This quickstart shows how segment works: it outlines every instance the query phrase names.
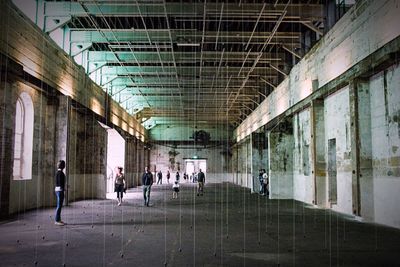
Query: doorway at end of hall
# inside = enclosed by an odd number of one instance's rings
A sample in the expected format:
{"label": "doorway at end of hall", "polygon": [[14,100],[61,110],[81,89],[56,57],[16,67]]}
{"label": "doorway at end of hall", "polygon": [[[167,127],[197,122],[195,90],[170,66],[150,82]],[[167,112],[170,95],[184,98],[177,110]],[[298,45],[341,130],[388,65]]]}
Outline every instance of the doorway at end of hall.
{"label": "doorway at end of hall", "polygon": [[206,175],[207,169],[207,159],[184,159],[185,163],[185,172],[189,175],[189,179],[191,178],[193,173],[196,174],[198,173],[200,169],[201,169],[204,174]]}

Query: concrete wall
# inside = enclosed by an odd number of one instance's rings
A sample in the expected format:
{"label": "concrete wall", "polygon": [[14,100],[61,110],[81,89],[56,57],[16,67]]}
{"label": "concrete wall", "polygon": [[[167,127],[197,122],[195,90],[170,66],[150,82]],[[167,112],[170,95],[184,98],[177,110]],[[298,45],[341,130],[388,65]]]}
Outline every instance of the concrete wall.
{"label": "concrete wall", "polygon": [[252,158],[252,142],[250,136],[238,144],[236,144],[232,151],[233,151],[233,154],[231,162],[234,183],[251,189],[255,186],[253,186],[254,177],[258,174],[256,169],[256,172],[252,173],[253,162]]}
{"label": "concrete wall", "polygon": [[[399,194],[400,190],[400,124],[400,69],[398,63],[398,55],[400,51],[400,26],[399,6],[396,1],[358,1],[345,15],[291,71],[290,76],[277,87],[267,98],[235,131],[238,147],[262,126],[269,134],[269,148],[268,152],[271,198],[292,198],[348,214],[360,216],[365,220],[384,224],[400,228]],[[234,153],[232,161],[239,166],[248,155],[246,150],[238,148]],[[291,120],[293,135],[279,125],[286,120]],[[253,153],[252,166],[257,166],[260,157]],[[235,177],[239,177],[241,168],[233,169]],[[234,179],[235,184],[243,184],[239,179]],[[331,179],[336,171],[336,181]]]}
{"label": "concrete wall", "polygon": [[269,157],[268,155],[269,163],[269,183],[270,199],[293,199],[293,159],[294,139],[292,129],[286,130],[278,130],[270,131],[268,136],[269,146]]}
{"label": "concrete wall", "polygon": [[303,111],[294,115],[293,120],[294,139],[293,162],[293,197],[297,200],[312,204],[314,197],[314,183],[311,169],[313,164],[311,154],[311,134],[310,113],[310,109],[308,108]]}
{"label": "concrete wall", "polygon": [[[350,214],[352,213],[352,186],[351,171],[352,173],[350,154],[351,149],[350,142],[350,122],[349,99],[349,89],[346,87],[327,97],[324,104],[325,110],[324,109],[325,125],[325,150],[326,162],[328,162],[328,140],[332,139],[336,139],[336,158],[337,182],[336,186],[337,190],[337,203],[330,205],[335,210]],[[330,190],[328,182],[327,192]],[[330,200],[325,199],[329,204]]]}
{"label": "concrete wall", "polygon": [[[2,80],[0,84],[0,103],[1,109],[0,124],[1,130],[0,141],[1,201],[1,217],[5,217],[10,214],[44,206],[55,206],[54,185],[54,176],[58,160],[62,159],[66,161],[67,189],[67,197],[68,201],[83,199],[105,198],[106,194],[107,130],[98,123],[96,115],[88,109],[72,102],[70,98],[59,94],[51,95],[41,91],[32,86],[18,80]],[[27,93],[32,100],[34,112],[33,129],[32,176],[25,180],[13,180],[14,139],[16,100],[22,92]],[[131,136],[131,140],[135,140],[135,146],[129,146],[126,152],[130,161],[128,171],[131,172],[142,171],[148,159],[148,149],[145,150],[142,142]],[[139,175],[135,173],[136,183],[130,172],[129,182],[130,186],[138,185],[137,179]],[[1,71],[12,71],[10,69]]]}
{"label": "concrete wall", "polygon": [[107,138],[107,131],[94,119],[93,115],[87,112],[87,110],[77,107],[72,107],[70,114],[69,147],[68,146],[69,157],[67,169],[68,179],[68,199],[71,201],[81,199],[105,198],[106,192],[106,180]]}
{"label": "concrete wall", "polygon": [[[6,112],[2,117],[2,129],[6,129],[6,134],[2,136],[2,163],[10,164],[6,171],[2,173],[2,179],[8,179],[10,185],[9,192],[2,192],[2,196],[6,196],[10,199],[8,209],[10,213],[21,211],[43,205],[48,205],[52,199],[51,191],[46,195],[45,189],[49,188],[45,185],[51,181],[54,174],[51,170],[54,170],[54,162],[45,155],[45,150],[54,151],[51,146],[56,137],[45,127],[45,120],[54,122],[55,118],[53,114],[55,110],[54,106],[47,105],[47,98],[31,88],[21,83],[2,83],[0,87],[2,106]],[[13,154],[14,143],[15,109],[17,99],[22,92],[28,93],[32,100],[34,109],[33,153],[32,156],[32,176],[25,180],[13,180],[12,170],[14,153]],[[7,155],[7,159],[5,159],[4,155]]]}
{"label": "concrete wall", "polygon": [[400,69],[399,65],[395,65],[382,72],[370,78],[369,87],[371,110],[371,123],[373,182],[373,189],[374,217],[376,222],[393,226],[400,228],[400,149],[400,86]]}

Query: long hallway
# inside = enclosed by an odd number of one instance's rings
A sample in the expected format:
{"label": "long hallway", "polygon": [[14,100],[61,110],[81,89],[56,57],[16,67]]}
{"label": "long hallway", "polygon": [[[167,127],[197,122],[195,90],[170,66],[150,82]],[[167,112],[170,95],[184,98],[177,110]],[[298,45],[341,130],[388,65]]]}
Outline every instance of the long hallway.
{"label": "long hallway", "polygon": [[171,184],[154,185],[151,194],[152,207],[144,207],[141,188],[130,189],[127,193],[122,206],[116,206],[116,200],[85,200],[74,202],[63,209],[62,218],[67,224],[63,227],[54,226],[54,208],[32,210],[18,213],[13,218],[0,224],[0,266],[187,266],[399,266],[398,253],[400,249],[400,231],[396,229],[357,221],[352,218],[329,210],[318,209],[306,204],[292,200],[271,200],[230,183],[206,184],[204,196],[196,196],[196,185],[189,183],[182,183],[179,199],[172,199]]}

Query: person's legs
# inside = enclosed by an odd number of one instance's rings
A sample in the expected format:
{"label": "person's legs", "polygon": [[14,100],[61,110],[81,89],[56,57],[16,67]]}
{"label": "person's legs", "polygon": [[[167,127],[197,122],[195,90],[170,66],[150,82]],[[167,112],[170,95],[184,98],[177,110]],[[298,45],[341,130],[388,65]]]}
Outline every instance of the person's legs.
{"label": "person's legs", "polygon": [[62,191],[57,191],[56,194],[57,200],[57,204],[55,220],[57,222],[62,222],[61,219],[61,211],[63,203],[64,197],[64,192]]}
{"label": "person's legs", "polygon": [[123,192],[119,190],[117,192],[118,205],[120,205],[122,202]]}
{"label": "person's legs", "polygon": [[266,196],[270,196],[269,195],[268,185],[264,184],[264,193]]}
{"label": "person's legs", "polygon": [[199,182],[199,187],[201,194],[202,195],[203,195],[204,187],[204,182]]}
{"label": "person's legs", "polygon": [[145,185],[143,185],[143,190],[144,204],[145,206],[147,203],[147,186]]}
{"label": "person's legs", "polygon": [[147,202],[147,206],[149,206],[150,199],[150,195],[151,187],[150,185],[148,186],[146,187],[148,187],[146,193]]}
{"label": "person's legs", "polygon": [[199,197],[199,194],[203,195],[203,182],[198,182],[198,187],[197,194]]}

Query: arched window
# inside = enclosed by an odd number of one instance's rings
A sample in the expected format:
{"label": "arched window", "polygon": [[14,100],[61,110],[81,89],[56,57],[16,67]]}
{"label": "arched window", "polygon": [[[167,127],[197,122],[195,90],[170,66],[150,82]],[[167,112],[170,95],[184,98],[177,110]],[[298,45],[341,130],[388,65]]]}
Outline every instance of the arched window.
{"label": "arched window", "polygon": [[33,105],[32,101],[30,97],[27,93],[23,92],[17,100],[16,105],[15,121],[14,144],[14,153],[13,174],[14,180],[32,179],[32,159],[33,137],[33,126],[34,114]]}

